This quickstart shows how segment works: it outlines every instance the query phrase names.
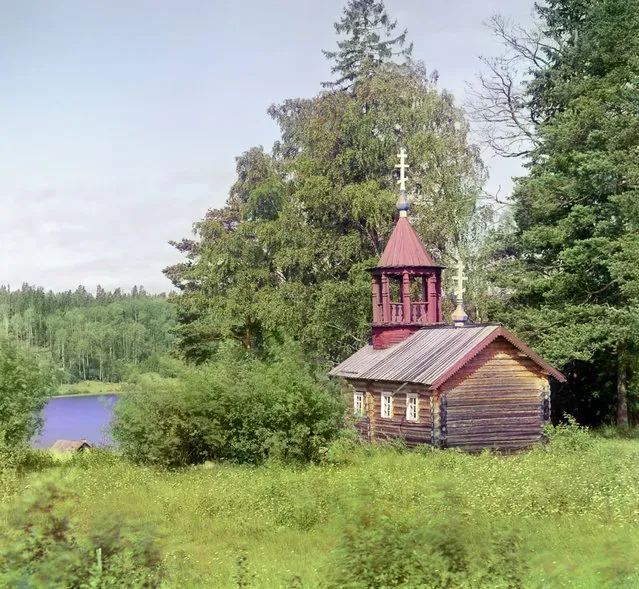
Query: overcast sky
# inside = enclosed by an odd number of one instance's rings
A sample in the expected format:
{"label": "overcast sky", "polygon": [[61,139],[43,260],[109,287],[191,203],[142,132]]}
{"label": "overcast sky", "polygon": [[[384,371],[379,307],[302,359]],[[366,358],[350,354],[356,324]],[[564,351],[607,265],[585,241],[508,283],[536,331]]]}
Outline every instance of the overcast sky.
{"label": "overcast sky", "polygon": [[[340,16],[345,0],[99,0],[0,0],[0,283],[19,287],[23,281],[56,290],[71,289],[82,283],[92,291],[98,283],[108,289],[142,284],[151,292],[166,291],[171,287],[160,270],[181,258],[167,242],[190,235],[192,223],[202,217],[208,208],[221,206],[234,179],[234,157],[255,144],[270,148],[278,130],[265,111],[270,104],[294,97],[310,97],[319,91],[321,82],[330,79],[329,66],[320,49],[333,49],[336,39],[332,25]],[[440,85],[464,101],[465,83],[473,80],[480,67],[477,56],[494,54],[500,50],[482,23],[495,12],[529,23],[532,0],[387,0],[385,5],[414,43],[414,56],[440,72]],[[491,172],[490,189],[502,185],[502,195],[510,190],[510,178],[520,170],[514,162],[487,160]]]}

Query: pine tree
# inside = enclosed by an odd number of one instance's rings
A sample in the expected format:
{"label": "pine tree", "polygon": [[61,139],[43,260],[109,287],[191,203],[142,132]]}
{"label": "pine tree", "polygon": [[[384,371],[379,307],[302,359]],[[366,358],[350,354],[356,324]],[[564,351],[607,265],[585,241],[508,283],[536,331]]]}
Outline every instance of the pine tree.
{"label": "pine tree", "polygon": [[581,406],[583,419],[595,423],[615,414],[618,424],[628,423],[628,398],[639,351],[639,272],[636,267],[639,250],[639,5],[633,0],[549,0],[538,9],[547,39],[548,65],[535,70],[527,88],[531,107],[542,122],[538,129],[537,144],[529,156],[529,175],[518,180],[513,197],[514,233],[506,237],[499,269],[499,283],[513,294],[504,303],[498,315],[529,339],[536,339],[539,350],[569,373],[571,400],[566,408],[572,411]]}
{"label": "pine tree", "polygon": [[403,31],[400,35],[392,37],[398,21],[391,21],[386,11],[383,0],[349,0],[341,20],[333,25],[338,35],[347,35],[344,39],[337,43],[338,51],[323,51],[324,55],[335,63],[331,71],[339,76],[336,81],[323,83],[324,87],[344,90],[351,89],[355,81],[369,74],[381,65],[398,56],[409,62],[412,51],[412,44],[405,47],[407,30]]}

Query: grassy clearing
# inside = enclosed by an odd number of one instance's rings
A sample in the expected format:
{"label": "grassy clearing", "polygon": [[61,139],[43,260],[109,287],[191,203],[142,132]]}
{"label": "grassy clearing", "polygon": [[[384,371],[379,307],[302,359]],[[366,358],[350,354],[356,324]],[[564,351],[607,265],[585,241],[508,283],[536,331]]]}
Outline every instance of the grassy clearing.
{"label": "grassy clearing", "polygon": [[73,384],[61,384],[58,391],[54,397],[83,396],[87,396],[99,394],[120,393],[127,387],[124,383],[109,383],[97,381],[83,381]]}
{"label": "grassy clearing", "polygon": [[[294,469],[273,465],[257,468],[212,464],[171,472],[133,466],[114,455],[94,452],[57,465],[49,456],[31,467],[36,470],[58,470],[81,495],[74,512],[83,523],[103,514],[118,513],[155,523],[162,531],[165,560],[170,576],[169,587],[321,587],[339,561],[337,549],[344,537],[344,530],[353,525],[353,514],[374,513],[426,528],[434,516],[441,522],[456,521],[464,540],[481,545],[488,529],[496,528],[516,533],[521,542],[519,550],[527,562],[524,587],[631,588],[639,584],[639,441],[586,438],[503,458],[487,453],[473,456],[451,451],[405,453],[389,448],[348,447],[332,452],[333,464]],[[5,504],[38,473],[5,481]]]}

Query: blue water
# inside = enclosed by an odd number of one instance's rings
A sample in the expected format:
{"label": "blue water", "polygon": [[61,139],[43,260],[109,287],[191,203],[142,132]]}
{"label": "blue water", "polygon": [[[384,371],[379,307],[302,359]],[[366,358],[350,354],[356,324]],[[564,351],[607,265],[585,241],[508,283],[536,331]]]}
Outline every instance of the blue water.
{"label": "blue water", "polygon": [[117,399],[117,394],[104,394],[79,397],[68,397],[54,398],[48,403],[43,412],[44,424],[43,430],[33,446],[37,448],[44,448],[52,446],[57,439],[75,440],[85,439],[92,445],[106,445],[112,443],[109,431],[109,423],[112,417],[112,408]]}

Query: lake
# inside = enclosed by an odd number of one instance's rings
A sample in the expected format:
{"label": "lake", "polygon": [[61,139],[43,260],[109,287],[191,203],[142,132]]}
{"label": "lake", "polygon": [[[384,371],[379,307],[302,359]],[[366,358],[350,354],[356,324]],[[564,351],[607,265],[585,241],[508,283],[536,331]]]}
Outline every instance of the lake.
{"label": "lake", "polygon": [[112,408],[118,397],[116,394],[99,394],[101,395],[60,397],[52,399],[43,410],[44,426],[41,434],[33,446],[37,448],[46,448],[52,446],[55,441],[59,439],[75,440],[86,439],[91,445],[101,445],[113,443],[108,430],[112,414]]}

